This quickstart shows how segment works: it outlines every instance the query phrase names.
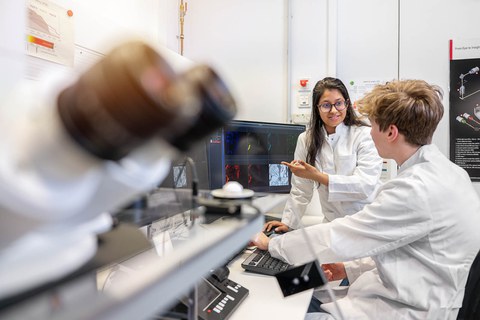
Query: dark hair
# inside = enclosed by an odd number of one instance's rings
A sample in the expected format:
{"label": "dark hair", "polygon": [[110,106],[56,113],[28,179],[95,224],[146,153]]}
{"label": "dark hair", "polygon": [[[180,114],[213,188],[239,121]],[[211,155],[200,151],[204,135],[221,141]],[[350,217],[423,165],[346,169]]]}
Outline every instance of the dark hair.
{"label": "dark hair", "polygon": [[346,126],[357,125],[363,125],[367,126],[367,124],[359,120],[355,112],[351,107],[351,101],[347,89],[342,81],[339,79],[331,77],[327,77],[317,82],[313,90],[312,97],[312,111],[309,128],[307,135],[307,143],[308,149],[306,162],[314,166],[317,153],[321,149],[325,139],[322,129],[324,124],[319,111],[318,104],[325,90],[338,90],[342,95],[345,101],[347,107],[346,112],[346,116],[343,122]]}

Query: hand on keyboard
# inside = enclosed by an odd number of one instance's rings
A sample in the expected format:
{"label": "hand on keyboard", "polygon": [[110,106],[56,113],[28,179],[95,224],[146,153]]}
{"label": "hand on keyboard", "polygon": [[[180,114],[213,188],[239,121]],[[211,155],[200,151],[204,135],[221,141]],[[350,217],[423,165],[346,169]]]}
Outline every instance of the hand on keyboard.
{"label": "hand on keyboard", "polygon": [[270,238],[266,236],[263,232],[260,232],[255,235],[255,237],[251,240],[251,244],[256,246],[260,249],[263,250],[267,250],[270,239]]}

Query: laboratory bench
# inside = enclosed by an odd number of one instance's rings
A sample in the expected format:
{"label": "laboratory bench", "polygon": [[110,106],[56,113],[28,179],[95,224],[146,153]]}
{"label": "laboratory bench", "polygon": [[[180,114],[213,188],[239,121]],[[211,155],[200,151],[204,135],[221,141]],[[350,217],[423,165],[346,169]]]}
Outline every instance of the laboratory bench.
{"label": "laboratory bench", "polygon": [[[237,204],[239,210],[230,217],[217,219],[206,224],[204,218],[210,214],[195,208],[161,217],[161,210],[151,211],[147,219],[144,213],[133,212],[142,208],[131,208],[130,222],[125,217],[112,230],[99,236],[99,249],[94,258],[74,273],[56,281],[0,301],[0,319],[18,318],[53,319],[150,319],[170,309],[178,301],[179,297],[187,295],[196,284],[212,270],[222,265],[245,246],[253,235],[261,230],[264,222],[264,213],[286,200],[286,195],[272,194]],[[276,319],[302,319],[312,295],[307,291],[284,299],[274,277],[246,273],[241,267],[242,255],[238,255],[228,265],[230,271],[229,278],[249,290],[248,295],[231,316],[230,319],[254,319],[263,314]],[[165,198],[165,194],[160,194],[160,201]]]}

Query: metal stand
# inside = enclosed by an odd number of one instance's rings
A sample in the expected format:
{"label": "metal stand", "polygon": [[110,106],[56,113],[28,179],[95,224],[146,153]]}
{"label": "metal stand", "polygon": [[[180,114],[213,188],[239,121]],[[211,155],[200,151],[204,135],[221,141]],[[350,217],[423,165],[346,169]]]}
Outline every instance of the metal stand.
{"label": "metal stand", "polygon": [[198,302],[198,294],[197,285],[195,285],[188,298],[188,310],[187,319],[190,320],[197,320],[198,318],[198,308],[197,310]]}

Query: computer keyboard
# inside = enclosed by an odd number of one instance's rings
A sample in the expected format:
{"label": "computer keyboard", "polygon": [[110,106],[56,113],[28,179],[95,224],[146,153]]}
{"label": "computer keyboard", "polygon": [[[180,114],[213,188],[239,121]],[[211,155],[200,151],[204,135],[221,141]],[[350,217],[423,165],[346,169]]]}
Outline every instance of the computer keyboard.
{"label": "computer keyboard", "polygon": [[260,274],[269,275],[274,275],[278,273],[289,269],[293,267],[293,266],[278,259],[271,257],[269,252],[257,248],[242,262],[241,266],[247,271]]}

